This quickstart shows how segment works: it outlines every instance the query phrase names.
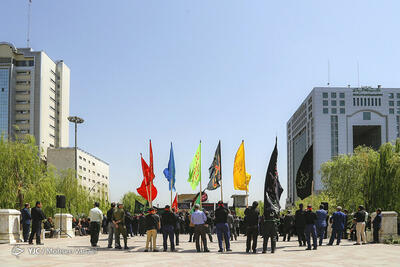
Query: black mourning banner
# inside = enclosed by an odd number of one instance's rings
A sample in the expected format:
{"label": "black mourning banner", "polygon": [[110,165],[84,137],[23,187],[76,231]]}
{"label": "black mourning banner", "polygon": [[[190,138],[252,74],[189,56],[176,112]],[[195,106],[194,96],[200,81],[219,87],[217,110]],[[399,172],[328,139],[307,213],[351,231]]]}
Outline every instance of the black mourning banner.
{"label": "black mourning banner", "polygon": [[311,145],[302,160],[296,175],[296,186],[297,196],[303,200],[304,199],[312,194],[313,171],[313,145]]}
{"label": "black mourning banner", "polygon": [[220,142],[219,142],[217,147],[213,161],[209,169],[210,176],[210,180],[207,187],[208,190],[214,190],[220,187],[220,182],[222,178],[221,161],[221,153]]}
{"label": "black mourning banner", "polygon": [[143,213],[144,211],[145,205],[143,205],[143,204],[136,200],[135,202],[135,206],[134,213],[136,214]]}
{"label": "black mourning banner", "polygon": [[278,155],[277,142],[276,138],[276,143],[273,151],[271,155],[267,171],[265,180],[264,195],[264,214],[268,214],[272,209],[278,215],[280,211],[280,202],[279,204],[280,199],[283,189],[280,184],[279,179],[277,168],[277,159]]}

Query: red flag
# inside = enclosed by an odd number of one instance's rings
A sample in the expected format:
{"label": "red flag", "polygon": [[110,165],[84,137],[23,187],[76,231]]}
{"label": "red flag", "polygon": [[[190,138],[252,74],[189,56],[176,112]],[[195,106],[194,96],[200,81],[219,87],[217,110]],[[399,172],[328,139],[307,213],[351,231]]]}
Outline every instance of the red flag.
{"label": "red flag", "polygon": [[151,190],[151,201],[153,201],[157,196],[157,191],[156,187],[152,184],[148,186],[145,185],[145,180],[143,180],[141,185],[138,189],[137,187],[137,192],[144,198],[148,201],[150,202],[150,188]]}
{"label": "red flag", "polygon": [[[153,201],[156,198],[157,194],[157,190],[153,183],[150,183],[150,169],[146,162],[145,161],[141,155],[141,160],[143,176],[144,178],[141,185],[137,190],[138,193],[147,200],[149,201]],[[151,196],[151,200],[150,200],[150,196]]]}
{"label": "red flag", "polygon": [[171,206],[172,209],[175,208],[175,211],[178,212],[178,206],[177,195],[179,194],[176,194],[175,198],[172,204],[172,208]]}

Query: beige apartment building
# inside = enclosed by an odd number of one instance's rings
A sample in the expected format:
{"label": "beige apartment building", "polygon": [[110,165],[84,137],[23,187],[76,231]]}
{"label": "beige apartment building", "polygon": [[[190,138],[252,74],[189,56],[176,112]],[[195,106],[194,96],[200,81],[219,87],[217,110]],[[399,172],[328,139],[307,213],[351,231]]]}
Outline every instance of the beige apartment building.
{"label": "beige apartment building", "polygon": [[[79,148],[77,150],[77,164],[78,184],[92,196],[96,196],[101,198],[105,197],[109,201],[109,164],[93,155]],[[49,148],[47,152],[47,161],[49,166],[52,165],[59,170],[75,169],[75,147],[69,148]]]}
{"label": "beige apartment building", "polygon": [[17,48],[12,44],[5,42],[0,42],[0,132],[4,137],[12,140],[24,134],[29,134],[34,136],[37,144],[43,152],[43,156],[46,158],[47,148],[69,147],[69,126],[68,128],[70,81],[70,71],[68,67],[62,60],[54,61],[43,51],[34,51],[30,48]]}

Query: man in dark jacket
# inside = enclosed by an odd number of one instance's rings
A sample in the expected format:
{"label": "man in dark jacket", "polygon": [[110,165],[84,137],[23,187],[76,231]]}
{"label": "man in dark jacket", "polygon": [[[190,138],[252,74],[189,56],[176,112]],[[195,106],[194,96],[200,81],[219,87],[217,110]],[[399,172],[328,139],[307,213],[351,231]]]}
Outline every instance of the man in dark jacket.
{"label": "man in dark jacket", "polygon": [[339,205],[336,212],[334,212],[331,218],[332,226],[332,232],[330,240],[328,244],[329,245],[333,245],[334,239],[337,238],[337,240],[336,244],[339,245],[342,237],[343,231],[345,227],[346,221],[346,215],[341,211],[342,209]]}
{"label": "man in dark jacket", "polygon": [[161,224],[163,236],[163,242],[164,252],[167,251],[167,241],[169,236],[170,241],[171,251],[173,252],[177,250],[175,250],[174,237],[174,231],[176,224],[176,218],[174,214],[170,211],[170,206],[166,204],[164,213],[161,218]]}
{"label": "man in dark jacket", "polygon": [[42,221],[46,219],[46,218],[41,208],[42,206],[41,202],[37,200],[35,207],[31,209],[32,226],[31,233],[29,239],[29,244],[33,244],[33,238],[35,234],[36,236],[36,244],[39,245],[43,245],[40,241],[41,229],[42,225]]}
{"label": "man in dark jacket", "polygon": [[172,212],[176,218],[176,223],[174,229],[175,241],[175,245],[178,246],[179,246],[179,241],[180,227],[181,229],[180,224],[180,218],[179,214],[176,213],[176,209],[174,208],[172,208]]}
{"label": "man in dark jacket", "polygon": [[218,204],[218,208],[215,211],[215,222],[216,228],[219,247],[219,251],[217,252],[223,252],[223,240],[221,239],[224,239],[227,251],[231,251],[230,246],[230,240],[229,242],[230,234],[229,227],[227,222],[228,218],[228,211],[224,206],[223,202],[219,200]]}
{"label": "man in dark jacket", "polygon": [[302,246],[306,246],[306,242],[304,233],[306,224],[305,221],[305,213],[303,209],[303,203],[299,204],[299,210],[296,211],[295,216],[295,224],[296,230],[298,237],[298,242],[300,247]]}
{"label": "man in dark jacket", "polygon": [[30,208],[30,204],[28,203],[26,203],[21,211],[21,221],[23,232],[23,238],[24,242],[28,242],[29,235],[31,222],[31,214],[29,208]]}
{"label": "man in dark jacket", "polygon": [[283,219],[283,241],[286,241],[286,237],[287,237],[287,241],[291,241],[290,240],[292,234],[292,230],[294,223],[294,219],[293,214],[292,216],[290,209]]}
{"label": "man in dark jacket", "polygon": [[306,239],[307,243],[307,247],[306,250],[311,250],[311,246],[310,235],[312,236],[313,240],[313,250],[316,250],[317,248],[317,237],[315,223],[317,219],[316,215],[313,211],[312,213],[312,206],[310,205],[307,206],[307,210],[305,213],[305,224],[306,222],[305,231]]}
{"label": "man in dark jacket", "polygon": [[376,215],[373,221],[372,220],[373,228],[373,243],[379,243],[379,230],[381,229],[382,219],[381,209],[378,208],[376,212]]}
{"label": "man in dark jacket", "polygon": [[245,213],[245,218],[247,229],[246,233],[247,237],[246,248],[246,253],[249,253],[250,251],[251,244],[251,240],[253,240],[252,249],[253,253],[256,253],[257,244],[258,230],[259,210],[257,209],[258,203],[257,201],[254,201],[251,208],[246,208]]}

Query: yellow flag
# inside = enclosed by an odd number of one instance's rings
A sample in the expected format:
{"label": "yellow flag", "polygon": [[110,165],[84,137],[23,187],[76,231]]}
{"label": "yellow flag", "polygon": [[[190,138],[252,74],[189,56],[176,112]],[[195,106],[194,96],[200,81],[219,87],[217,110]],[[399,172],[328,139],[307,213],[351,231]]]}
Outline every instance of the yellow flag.
{"label": "yellow flag", "polygon": [[248,188],[251,177],[251,175],[246,172],[245,165],[245,157],[244,142],[243,140],[237,152],[235,157],[233,173],[234,185],[234,189],[237,190],[243,190],[248,191]]}

